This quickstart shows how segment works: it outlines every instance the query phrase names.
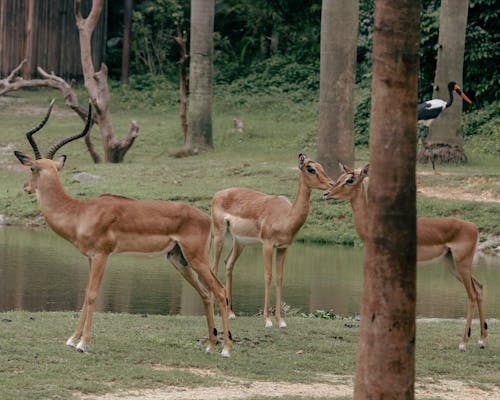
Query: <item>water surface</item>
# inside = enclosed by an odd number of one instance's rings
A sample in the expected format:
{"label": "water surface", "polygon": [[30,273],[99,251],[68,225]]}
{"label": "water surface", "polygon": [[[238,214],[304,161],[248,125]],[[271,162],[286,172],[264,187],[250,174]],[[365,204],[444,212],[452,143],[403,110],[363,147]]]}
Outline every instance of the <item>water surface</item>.
{"label": "water surface", "polygon": [[[55,311],[79,310],[82,304],[88,271],[88,260],[70,244],[48,229],[29,229],[14,227],[0,228],[0,310]],[[286,260],[283,290],[283,299],[291,309],[306,313],[318,310],[332,310],[338,314],[347,315],[360,314],[363,274],[363,249],[296,243],[288,251]],[[162,256],[151,258],[126,255],[118,255],[109,258],[96,309],[100,311],[158,314],[204,315],[204,310],[198,294]],[[449,272],[443,264],[433,263],[418,267],[417,296],[417,316],[422,317],[457,318],[465,317],[467,296],[463,287]],[[264,272],[260,247],[247,247],[236,264],[233,275],[234,289],[234,309],[237,314],[254,315],[263,309],[264,289]],[[485,309],[487,318],[498,318],[500,314],[500,296],[494,296],[495,289],[500,287],[500,257],[477,257],[473,267],[473,275],[485,286]],[[221,261],[219,272],[220,281],[225,282],[225,271]],[[229,250],[228,242],[224,249],[224,256]]]}

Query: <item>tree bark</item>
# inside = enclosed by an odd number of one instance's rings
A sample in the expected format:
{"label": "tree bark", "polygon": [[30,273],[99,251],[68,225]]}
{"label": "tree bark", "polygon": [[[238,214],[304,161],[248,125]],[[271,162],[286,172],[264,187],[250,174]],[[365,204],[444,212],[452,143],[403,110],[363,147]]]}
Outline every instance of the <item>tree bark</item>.
{"label": "tree bark", "polygon": [[124,17],[123,36],[122,57],[121,80],[122,83],[127,83],[129,76],[130,50],[131,30],[132,22],[133,0],[124,0]]}
{"label": "tree bark", "polygon": [[180,21],[178,21],[177,28],[177,35],[174,39],[178,45],[180,54],[179,63],[179,85],[180,107],[180,114],[181,124],[183,132],[184,137],[183,143],[185,147],[187,144],[188,127],[187,116],[187,64],[189,57],[187,54],[186,45],[186,41],[187,41],[185,32],[181,31]]}
{"label": "tree bark", "polygon": [[370,134],[370,178],[368,192],[368,200],[371,206],[368,216],[368,227],[365,242],[364,282],[359,343],[358,347],[354,399],[414,399],[415,359],[416,252],[416,133],[417,123],[416,119],[418,75],[420,3],[412,0],[375,0],[371,123]]}
{"label": "tree bark", "polygon": [[212,87],[213,65],[213,39],[214,17],[214,0],[191,0],[190,64],[189,81],[190,90],[189,99],[188,132],[186,143],[188,148],[199,149],[209,148],[213,147],[212,138]]}
{"label": "tree bark", "polygon": [[96,26],[104,4],[104,0],[93,0],[91,11],[87,17],[83,18],[81,12],[81,0],[75,0],[75,14],[77,27],[79,31],[81,58],[84,80],[84,85],[88,93],[92,103],[96,111],[96,118],[103,141],[104,151],[104,161],[116,163],[123,161],[125,155],[133,144],[137,135],[139,127],[135,121],[132,121],[128,132],[124,139],[118,140],[114,134],[109,107],[110,101],[110,95],[107,80],[108,69],[105,64],[101,64],[100,70],[96,72],[93,65],[91,49],[91,41],[92,33]]}
{"label": "tree bark", "polygon": [[321,28],[320,81],[320,100],[319,123],[317,146],[317,159],[323,166],[329,176],[336,178],[340,172],[338,165],[339,161],[349,165],[354,165],[354,95],[359,6],[357,0],[323,0],[322,5]]}
{"label": "tree bark", "polygon": [[[93,0],[91,10],[87,18],[83,18],[81,12],[81,0],[75,0],[75,15],[77,27],[79,31],[81,59],[85,88],[96,111],[93,122],[99,126],[104,150],[104,161],[116,163],[122,162],[126,154],[133,144],[138,133],[139,127],[136,121],[131,121],[130,127],[126,136],[119,141],[114,134],[109,106],[110,102],[110,94],[107,79],[108,70],[105,64],[101,64],[100,70],[96,72],[92,61],[91,42],[92,34],[97,24],[104,5],[104,0]],[[24,80],[16,76],[28,60],[23,60],[20,65],[11,72],[8,77],[0,80],[0,95],[7,92],[25,87],[51,87],[62,91],[66,104],[74,110],[82,119],[86,120],[87,110],[81,108],[73,86],[74,82],[70,84],[54,74],[49,74],[38,66],[38,72],[44,79],[36,79]],[[101,158],[95,151],[88,134],[84,140],[94,162],[100,162]]]}
{"label": "tree bark", "polygon": [[[447,84],[451,81],[456,81],[462,88],[464,54],[468,8],[468,0],[441,0],[439,25],[439,41],[433,98],[439,98],[448,101]],[[452,106],[446,109],[432,124],[430,128],[429,138],[430,146],[438,146],[440,151],[432,151],[436,163],[449,162],[466,162],[467,158],[463,149],[463,143],[461,133],[461,123],[462,99],[454,93],[454,100]],[[421,155],[426,158],[425,154]]]}

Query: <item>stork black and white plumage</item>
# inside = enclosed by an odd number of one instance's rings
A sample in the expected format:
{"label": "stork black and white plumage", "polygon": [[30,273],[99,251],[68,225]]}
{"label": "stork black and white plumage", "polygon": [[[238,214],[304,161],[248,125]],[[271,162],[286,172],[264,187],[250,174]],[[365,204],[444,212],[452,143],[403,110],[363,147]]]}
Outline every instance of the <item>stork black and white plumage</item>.
{"label": "stork black and white plumage", "polygon": [[[448,83],[448,88],[449,98],[447,102],[440,99],[435,99],[419,104],[417,108],[417,117],[418,123],[422,124],[428,128],[426,134],[428,137],[431,123],[440,116],[442,112],[453,104],[453,92],[455,92],[463,98],[467,102],[471,104],[472,102],[455,82],[452,81]],[[435,167],[436,155],[431,147],[431,143],[427,139],[424,149],[429,155],[429,160],[431,161],[433,172],[437,174]],[[423,142],[419,139],[419,144]]]}
{"label": "stork black and white plumage", "polygon": [[449,100],[446,102],[440,99],[434,99],[425,102],[418,105],[417,112],[417,116],[418,122],[430,128],[431,123],[440,115],[442,111],[449,107],[453,104],[453,92],[455,92],[463,98],[468,104],[473,102],[470,100],[456,83],[453,81],[448,83]]}

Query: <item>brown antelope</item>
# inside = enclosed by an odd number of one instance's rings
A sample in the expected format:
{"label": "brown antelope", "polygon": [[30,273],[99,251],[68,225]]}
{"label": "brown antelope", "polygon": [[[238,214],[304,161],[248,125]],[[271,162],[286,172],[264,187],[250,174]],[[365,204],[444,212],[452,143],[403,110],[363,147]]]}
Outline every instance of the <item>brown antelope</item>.
{"label": "brown antelope", "polygon": [[[417,218],[417,262],[425,262],[435,260],[443,257],[452,274],[464,285],[468,298],[468,309],[465,329],[459,349],[464,352],[471,333],[471,324],[476,302],[479,312],[481,335],[478,343],[480,348],[484,348],[487,335],[487,324],[484,318],[482,285],[471,275],[471,268],[478,239],[478,231],[475,225],[471,222],[451,217],[423,218]],[[352,208],[355,227],[361,239],[365,241],[367,233],[367,227],[368,203],[363,180],[368,176],[368,164],[359,171],[352,170],[340,163],[342,174],[335,183],[324,195],[324,199],[350,200]]]}
{"label": "brown antelope", "polygon": [[95,199],[85,200],[74,198],[67,194],[60,181],[58,173],[63,167],[67,156],[61,156],[53,161],[54,155],[63,145],[86,135],[90,131],[92,117],[90,105],[86,125],[82,132],[59,142],[51,148],[46,157],[42,158],[32,135],[43,127],[49,117],[53,104],[52,102],[41,124],[26,134],[35,154],[34,159],[16,150],[15,155],[23,165],[30,167],[31,175],[24,187],[27,192],[37,194],[39,207],[49,227],[62,237],[70,242],[83,254],[88,257],[90,268],[82,310],[75,331],[66,344],[83,353],[90,339],[93,314],[107,259],[110,255],[125,252],[148,253],[164,253],[166,257],[182,275],[199,293],[204,303],[209,333],[207,352],[213,351],[217,341],[217,333],[214,322],[213,293],[219,302],[224,332],[224,344],[222,355],[228,358],[232,343],[228,326],[228,309],[225,289],[211,269],[209,255],[211,236],[211,221],[209,216],[201,211],[185,203],[153,200],[136,200],[108,194],[104,194]]}
{"label": "brown antelope", "polygon": [[272,276],[273,253],[276,248],[276,318],[280,328],[285,328],[286,324],[281,315],[282,283],[286,250],[293,242],[298,232],[305,222],[309,211],[311,190],[316,189],[327,190],[333,182],[327,175],[320,164],[311,160],[304,154],[299,154],[299,184],[297,194],[293,205],[286,196],[269,195],[244,188],[230,188],[217,192],[212,199],[212,214],[214,233],[214,245],[215,251],[213,269],[217,275],[219,262],[224,242],[225,233],[230,233],[233,241],[231,250],[225,261],[226,267],[226,286],[229,303],[230,319],[235,317],[232,308],[232,274],[234,265],[246,245],[262,243],[265,274],[265,291],[264,314],[266,328],[272,326],[269,309],[270,305],[270,292]]}

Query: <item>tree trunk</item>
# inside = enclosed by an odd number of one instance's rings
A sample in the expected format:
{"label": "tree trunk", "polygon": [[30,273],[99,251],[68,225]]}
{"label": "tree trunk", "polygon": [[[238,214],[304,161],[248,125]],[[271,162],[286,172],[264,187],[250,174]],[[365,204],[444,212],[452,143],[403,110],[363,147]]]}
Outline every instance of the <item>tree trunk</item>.
{"label": "tree trunk", "polygon": [[188,132],[186,143],[187,148],[197,149],[210,148],[213,146],[212,141],[212,86],[213,64],[213,39],[214,17],[214,0],[191,0],[191,7],[190,68],[189,77],[189,82],[190,90],[189,99]]}
{"label": "tree trunk", "polygon": [[26,39],[24,49],[24,57],[26,61],[23,67],[22,74],[23,79],[27,80],[31,79],[32,64],[31,63],[33,47],[33,28],[34,0],[29,0],[27,10],[25,31]]}
{"label": "tree trunk", "polygon": [[123,36],[122,57],[121,80],[122,83],[127,83],[129,76],[130,50],[131,28],[132,22],[133,0],[124,0],[124,17]]}
{"label": "tree trunk", "polygon": [[[447,84],[451,81],[455,81],[462,87],[463,66],[467,18],[468,12],[468,0],[441,0],[439,25],[439,43],[433,97],[448,101]],[[455,94],[453,104],[443,112],[431,125],[429,136],[429,147],[438,147],[437,149],[430,148],[436,163],[449,162],[466,162],[467,158],[463,149],[463,144],[461,134],[461,123],[462,99]],[[425,149],[420,158],[426,159]]]}
{"label": "tree trunk", "polygon": [[104,0],[93,0],[92,4],[92,8],[87,18],[83,18],[81,12],[81,0],[75,0],[75,14],[77,27],[79,31],[80,44],[82,68],[84,77],[84,84],[92,103],[96,110],[96,118],[103,141],[104,151],[104,161],[115,163],[122,162],[126,153],[130,148],[135,140],[139,128],[136,122],[132,121],[128,133],[124,139],[118,140],[114,134],[109,107],[110,101],[110,94],[107,79],[108,70],[105,64],[101,64],[101,69],[96,72],[93,65],[91,49],[91,40],[92,34],[96,26],[104,4]]}
{"label": "tree trunk", "polygon": [[187,144],[188,127],[187,116],[187,62],[189,58],[187,54],[186,45],[186,41],[187,41],[185,32],[182,32],[181,27],[181,22],[180,19],[177,23],[177,36],[174,38],[179,47],[180,56],[179,61],[179,85],[180,107],[180,114],[181,124],[183,132],[183,145],[186,146]]}
{"label": "tree trunk", "polygon": [[365,244],[364,282],[360,335],[358,347],[354,399],[414,399],[415,359],[416,252],[416,187],[415,168],[417,88],[418,80],[420,3],[411,0],[375,0],[372,94],[370,141],[370,178],[368,192],[368,200],[371,206],[368,217],[368,226]]}
{"label": "tree trunk", "polygon": [[321,27],[320,84],[320,98],[319,127],[317,145],[317,158],[331,177],[337,177],[340,172],[338,166],[339,161],[349,165],[354,165],[354,94],[358,29],[358,0],[323,0],[322,4]]}

